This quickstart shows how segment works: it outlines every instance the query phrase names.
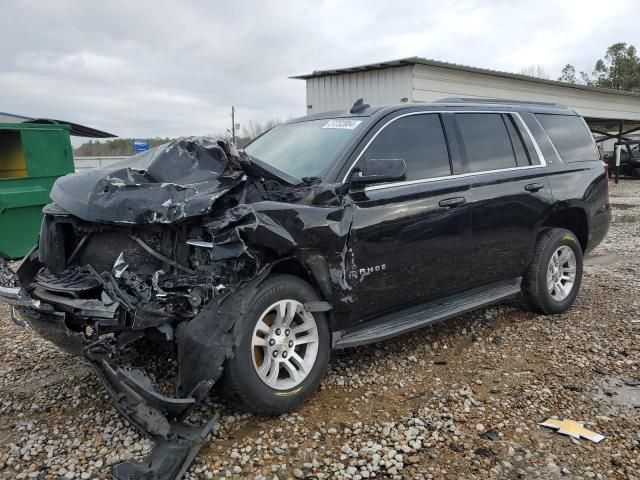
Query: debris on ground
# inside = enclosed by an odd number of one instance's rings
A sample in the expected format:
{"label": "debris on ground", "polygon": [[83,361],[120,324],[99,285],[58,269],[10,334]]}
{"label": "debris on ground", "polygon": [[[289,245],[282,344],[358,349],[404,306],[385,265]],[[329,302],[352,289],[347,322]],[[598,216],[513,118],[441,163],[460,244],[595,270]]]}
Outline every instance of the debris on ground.
{"label": "debris on ground", "polygon": [[557,433],[567,435],[577,439],[585,438],[593,442],[597,443],[606,438],[602,435],[585,428],[583,423],[582,423],[571,420],[548,419],[543,422],[539,423],[539,425],[557,430]]}

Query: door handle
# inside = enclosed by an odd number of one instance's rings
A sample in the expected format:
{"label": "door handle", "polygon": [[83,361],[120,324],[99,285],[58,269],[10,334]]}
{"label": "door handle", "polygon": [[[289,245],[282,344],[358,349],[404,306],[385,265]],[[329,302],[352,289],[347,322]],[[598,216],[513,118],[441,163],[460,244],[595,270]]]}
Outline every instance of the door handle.
{"label": "door handle", "polygon": [[454,208],[465,203],[466,201],[464,197],[454,197],[452,198],[444,199],[439,202],[439,206],[441,207],[448,208]]}
{"label": "door handle", "polygon": [[544,184],[538,183],[533,183],[531,184],[527,184],[524,188],[526,191],[531,192],[536,192],[544,188]]}

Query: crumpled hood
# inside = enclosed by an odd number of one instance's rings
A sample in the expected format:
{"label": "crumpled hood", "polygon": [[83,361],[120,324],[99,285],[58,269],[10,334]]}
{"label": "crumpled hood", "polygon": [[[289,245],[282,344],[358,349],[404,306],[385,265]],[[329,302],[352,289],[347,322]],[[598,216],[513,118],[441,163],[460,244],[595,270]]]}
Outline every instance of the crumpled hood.
{"label": "crumpled hood", "polygon": [[158,223],[169,223],[206,213],[217,199],[242,182],[246,178],[241,167],[242,160],[233,147],[223,141],[216,141],[210,138],[191,137],[179,139],[131,157],[126,160],[105,168],[92,169],[68,175],[57,180],[51,192],[51,199],[66,211],[85,221],[141,224]]}

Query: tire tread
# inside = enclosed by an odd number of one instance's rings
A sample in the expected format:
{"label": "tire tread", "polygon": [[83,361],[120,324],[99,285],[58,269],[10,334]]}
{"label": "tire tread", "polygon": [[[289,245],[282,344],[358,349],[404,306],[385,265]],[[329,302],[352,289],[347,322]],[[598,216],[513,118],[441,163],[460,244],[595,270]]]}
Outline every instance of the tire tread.
{"label": "tire tread", "polygon": [[[546,275],[547,263],[543,259],[547,253],[549,246],[554,244],[567,235],[572,236],[576,245],[580,245],[574,233],[569,230],[560,228],[550,228],[542,231],[539,235],[534,250],[533,259],[522,280],[522,297],[527,306],[533,311],[547,315],[557,313],[552,310],[546,301],[547,292],[541,289],[541,274],[546,281]],[[581,279],[577,279],[575,288],[579,289]],[[576,260],[581,262],[581,258]]]}

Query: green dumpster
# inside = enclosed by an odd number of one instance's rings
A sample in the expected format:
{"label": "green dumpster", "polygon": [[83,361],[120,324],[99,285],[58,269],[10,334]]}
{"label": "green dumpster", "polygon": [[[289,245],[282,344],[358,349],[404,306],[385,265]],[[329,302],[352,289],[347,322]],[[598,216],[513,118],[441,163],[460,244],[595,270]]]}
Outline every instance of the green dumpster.
{"label": "green dumpster", "polygon": [[11,123],[0,123],[0,259],[16,259],[24,256],[36,242],[41,222],[43,206],[50,202],[49,193],[55,180],[59,177],[74,171],[73,157],[70,140],[70,126],[65,124]]}

